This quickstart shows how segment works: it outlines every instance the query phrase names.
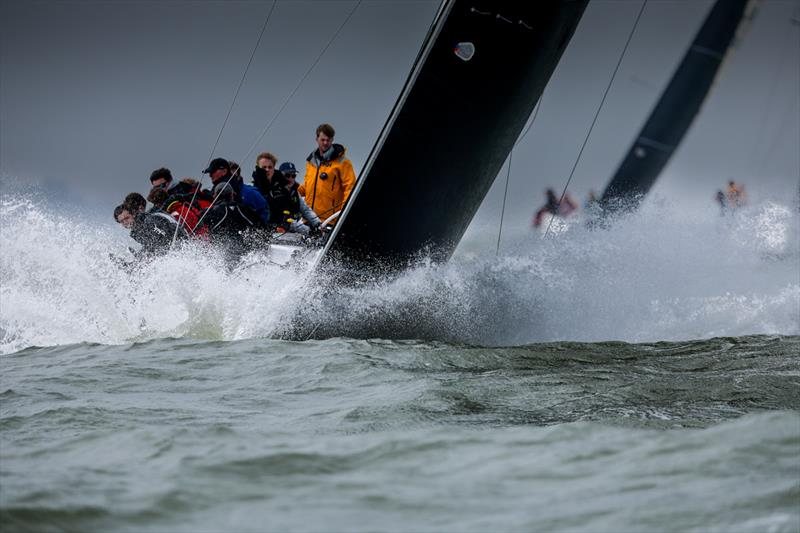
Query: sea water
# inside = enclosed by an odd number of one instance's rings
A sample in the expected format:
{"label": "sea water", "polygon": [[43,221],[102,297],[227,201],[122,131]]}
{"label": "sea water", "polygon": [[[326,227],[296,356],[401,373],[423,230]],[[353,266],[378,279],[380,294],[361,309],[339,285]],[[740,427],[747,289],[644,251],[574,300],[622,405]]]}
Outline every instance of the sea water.
{"label": "sea water", "polygon": [[[448,265],[421,263],[398,278],[376,284],[338,288],[314,273],[283,269],[252,257],[234,270],[203,248],[182,249],[129,273],[111,255],[125,257],[127,245],[112,228],[95,228],[76,215],[60,216],[22,197],[4,197],[0,209],[0,527],[4,531],[675,531],[797,531],[800,527],[800,284],[797,210],[770,202],[726,218],[713,212],[691,215],[654,204],[602,231],[576,224],[556,238],[521,236],[505,241],[500,255],[480,239],[469,240]],[[295,336],[297,320],[320,324],[306,336]]]}

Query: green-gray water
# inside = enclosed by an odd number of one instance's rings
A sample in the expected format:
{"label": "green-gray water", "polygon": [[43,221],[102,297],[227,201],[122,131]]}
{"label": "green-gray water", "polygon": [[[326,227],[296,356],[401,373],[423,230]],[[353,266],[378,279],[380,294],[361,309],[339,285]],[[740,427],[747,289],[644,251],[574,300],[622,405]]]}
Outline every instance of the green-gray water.
{"label": "green-gray water", "polygon": [[227,342],[163,340],[121,346],[87,345],[27,349],[3,356],[0,429],[2,435],[0,513],[3,531],[509,531],[684,531],[797,531],[800,524],[800,337],[755,336],[652,344],[598,343],[548,343],[509,348],[486,348],[440,343],[337,339],[301,342],[258,340]]}
{"label": "green-gray water", "polygon": [[[468,240],[448,265],[423,264],[376,285],[343,286],[319,274],[279,268],[256,258],[231,271],[214,254],[193,248],[170,253],[131,275],[117,267],[108,253],[125,254],[128,238],[70,215],[61,217],[26,199],[3,197],[0,210],[0,531],[151,531],[688,531],[797,532],[800,526],[800,264],[797,211],[773,202],[729,218],[650,207],[604,231],[587,231],[578,223],[553,240],[524,235],[495,257],[494,241]],[[298,323],[320,340],[280,341]]]}

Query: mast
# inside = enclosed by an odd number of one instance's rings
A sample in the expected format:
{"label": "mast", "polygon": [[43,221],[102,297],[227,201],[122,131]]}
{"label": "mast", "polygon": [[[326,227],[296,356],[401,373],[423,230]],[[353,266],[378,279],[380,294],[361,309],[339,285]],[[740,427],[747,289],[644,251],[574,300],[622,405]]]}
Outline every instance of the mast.
{"label": "mast", "polygon": [[749,0],[717,0],[644,125],[605,190],[600,201],[604,215],[623,209],[635,208],[650,189],[677,148],[699,111],[713,83],[740,24]]}
{"label": "mast", "polygon": [[363,171],[320,260],[324,264],[337,260],[339,272],[344,267],[380,273],[400,270],[423,255],[440,262],[449,259],[493,182],[541,94],[577,26],[588,0],[542,0],[535,2],[476,0],[446,0],[441,6],[399,98],[365,164]]}

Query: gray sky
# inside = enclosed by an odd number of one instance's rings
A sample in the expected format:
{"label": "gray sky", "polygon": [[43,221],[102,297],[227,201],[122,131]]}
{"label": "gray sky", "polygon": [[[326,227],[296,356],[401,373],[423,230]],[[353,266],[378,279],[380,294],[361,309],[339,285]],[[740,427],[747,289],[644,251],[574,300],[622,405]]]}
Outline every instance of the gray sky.
{"label": "gray sky", "polygon": [[[22,184],[35,186],[48,197],[88,207],[111,222],[111,210],[128,191],[147,192],[149,171],[167,165],[177,177],[200,177],[270,6],[271,1],[2,1],[0,57],[0,169],[4,194]],[[248,170],[256,153],[266,149],[299,165],[314,146],[314,128],[321,122],[333,123],[358,172],[395,100],[436,10],[438,1],[364,1],[248,159],[242,159],[352,9],[355,1],[278,1],[215,154],[241,161]],[[731,177],[744,182],[754,200],[792,197],[800,181],[800,27],[790,19],[800,16],[799,0],[765,0],[721,75],[700,116],[653,192],[684,202],[712,205],[713,193]],[[546,186],[564,186],[640,6],[639,0],[593,0],[544,95],[536,123],[515,150],[505,220],[508,227],[526,229]],[[582,200],[590,188],[603,189],[710,8],[710,0],[649,0],[570,186],[574,198]],[[480,211],[479,222],[490,225],[499,215],[506,173],[504,168]],[[421,163],[411,157],[408,170]]]}

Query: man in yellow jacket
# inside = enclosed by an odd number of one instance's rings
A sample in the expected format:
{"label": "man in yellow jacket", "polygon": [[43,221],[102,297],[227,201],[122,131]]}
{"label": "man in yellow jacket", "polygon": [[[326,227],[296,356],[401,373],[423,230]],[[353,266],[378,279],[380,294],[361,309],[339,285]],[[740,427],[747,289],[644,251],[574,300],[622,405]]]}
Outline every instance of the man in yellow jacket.
{"label": "man in yellow jacket", "polygon": [[323,221],[332,215],[342,210],[356,182],[356,177],[351,161],[345,157],[346,148],[342,145],[333,143],[335,132],[334,128],[329,124],[321,124],[316,131],[316,140],[318,148],[309,155],[306,161],[306,170],[303,183],[298,189],[299,195],[304,196],[307,204]]}

